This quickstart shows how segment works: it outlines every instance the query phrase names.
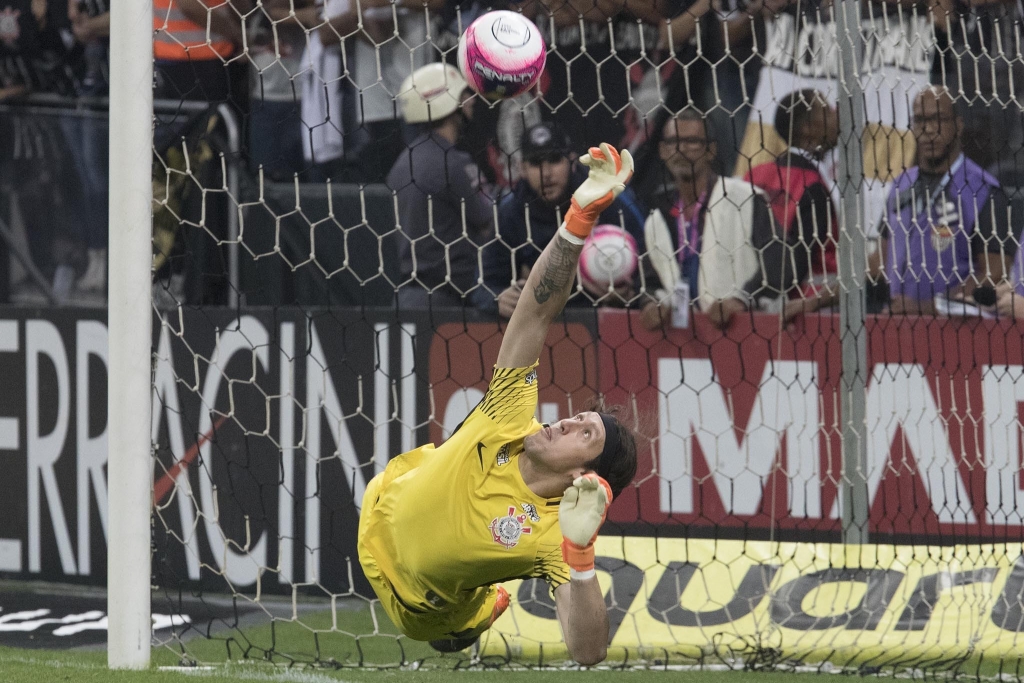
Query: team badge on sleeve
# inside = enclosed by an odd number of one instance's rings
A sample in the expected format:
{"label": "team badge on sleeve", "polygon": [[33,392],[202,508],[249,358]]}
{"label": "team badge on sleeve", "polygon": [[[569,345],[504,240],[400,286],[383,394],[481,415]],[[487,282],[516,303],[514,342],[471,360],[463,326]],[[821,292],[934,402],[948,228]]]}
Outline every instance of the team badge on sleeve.
{"label": "team badge on sleeve", "polygon": [[537,376],[536,370],[530,370],[524,379],[526,385],[528,386],[532,385],[536,382]]}
{"label": "team badge on sleeve", "polygon": [[526,525],[528,514],[517,515],[515,506],[509,506],[507,516],[493,518],[489,527],[493,540],[508,549],[515,547],[523,534],[532,534],[532,528]]}
{"label": "team badge on sleeve", "polygon": [[501,466],[506,465],[510,461],[510,457],[509,452],[510,448],[508,443],[501,445],[496,458],[496,462],[497,466]]}
{"label": "team badge on sleeve", "polygon": [[527,515],[531,521],[536,523],[540,521],[540,517],[536,506],[530,503],[520,503],[523,510]]}

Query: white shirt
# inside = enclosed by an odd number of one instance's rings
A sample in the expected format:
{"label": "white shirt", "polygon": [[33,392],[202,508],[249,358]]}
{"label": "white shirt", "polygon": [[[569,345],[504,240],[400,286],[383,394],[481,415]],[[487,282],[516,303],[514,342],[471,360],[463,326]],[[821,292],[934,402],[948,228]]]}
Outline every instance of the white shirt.
{"label": "white shirt", "polygon": [[[324,46],[317,32],[311,31],[308,35],[307,47],[302,58],[302,99],[301,106],[302,122],[307,132],[302,135],[305,160],[320,163],[340,158],[343,154],[341,81],[343,70],[341,45]],[[325,19],[347,13],[351,6],[350,0],[322,0],[321,17]]]}
{"label": "white shirt", "polygon": [[[363,35],[359,34],[354,39],[354,62],[351,75],[353,82],[360,94],[359,114],[363,123],[392,120],[400,117],[395,100],[403,81],[416,69],[431,61],[430,45],[427,41],[427,14],[421,9],[398,8],[397,13],[398,36],[390,36],[379,44],[372,43]],[[363,9],[363,21],[379,20],[392,27],[392,7]]]}

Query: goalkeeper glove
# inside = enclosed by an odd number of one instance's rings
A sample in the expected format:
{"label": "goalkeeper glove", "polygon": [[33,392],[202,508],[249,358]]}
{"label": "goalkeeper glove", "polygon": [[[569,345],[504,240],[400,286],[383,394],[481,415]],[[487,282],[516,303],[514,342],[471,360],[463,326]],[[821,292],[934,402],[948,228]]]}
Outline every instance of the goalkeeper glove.
{"label": "goalkeeper glove", "polygon": [[565,216],[564,226],[568,233],[582,241],[587,238],[602,212],[610,206],[618,195],[624,190],[633,173],[633,160],[628,150],[623,150],[621,154],[612,146],[602,142],[599,148],[590,148],[589,153],[582,156],[579,161],[589,168],[588,177],[573,194],[570,207]]}
{"label": "goalkeeper glove", "polygon": [[587,474],[576,479],[564,493],[559,508],[559,523],[564,538],[561,546],[563,558],[570,567],[572,578],[579,579],[590,578],[595,575],[595,556],[593,543],[604,520],[613,495],[607,482],[595,474]]}

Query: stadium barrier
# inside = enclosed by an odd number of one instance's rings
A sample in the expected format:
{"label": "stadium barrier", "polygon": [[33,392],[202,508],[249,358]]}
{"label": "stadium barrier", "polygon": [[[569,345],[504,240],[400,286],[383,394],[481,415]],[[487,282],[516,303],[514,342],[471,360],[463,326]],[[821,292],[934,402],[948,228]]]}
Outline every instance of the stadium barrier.
{"label": "stadium barrier", "polygon": [[[1011,653],[1024,626],[1019,413],[984,410],[991,401],[1020,406],[1024,353],[1017,327],[1002,322],[868,319],[873,379],[869,386],[871,546],[841,546],[835,499],[836,344],[832,316],[811,317],[780,334],[770,315],[738,322],[725,337],[698,316],[692,329],[656,335],[641,332],[625,311],[572,312],[552,330],[540,377],[540,415],[550,421],[570,414],[595,391],[634,393],[640,410],[654,416],[653,449],[642,452],[640,483],[617,500],[597,549],[612,622],[613,660],[700,661],[760,657],[865,666],[922,660],[933,666],[959,664],[984,647],[988,657]],[[468,320],[460,311],[426,316],[367,309],[192,311],[155,320],[154,435],[157,450],[154,582],[163,589],[191,585],[216,592],[225,586],[286,594],[305,584],[307,593],[366,594],[354,555],[355,499],[392,451],[443,438],[478,400],[500,339],[494,322]],[[105,578],[106,502],[105,325],[99,313],[57,310],[5,313],[0,325],[0,365],[9,384],[0,401],[0,444],[26,457],[12,462],[0,488],[0,567],[6,577],[103,585]],[[547,587],[531,580],[514,586],[515,606],[483,644],[482,654],[521,661],[556,660],[563,646]]]}

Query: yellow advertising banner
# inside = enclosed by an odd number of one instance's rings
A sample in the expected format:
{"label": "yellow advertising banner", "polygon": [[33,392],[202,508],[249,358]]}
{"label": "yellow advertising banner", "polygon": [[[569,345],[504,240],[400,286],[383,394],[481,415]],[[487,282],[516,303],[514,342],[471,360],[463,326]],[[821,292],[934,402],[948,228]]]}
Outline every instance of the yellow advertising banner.
{"label": "yellow advertising banner", "polygon": [[[668,663],[750,660],[821,662],[827,660],[842,666],[922,666],[967,659],[984,651],[986,660],[1020,656],[1024,643],[1024,565],[1020,544],[943,546],[848,545],[608,536],[597,539],[599,575],[611,621],[609,661],[653,660]],[[565,660],[566,653],[551,594],[542,580],[507,583],[514,603],[481,642],[481,654],[544,663]]]}

